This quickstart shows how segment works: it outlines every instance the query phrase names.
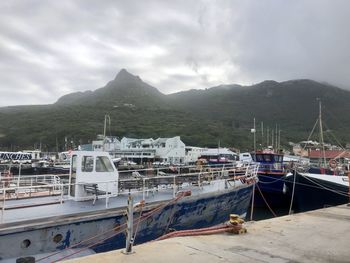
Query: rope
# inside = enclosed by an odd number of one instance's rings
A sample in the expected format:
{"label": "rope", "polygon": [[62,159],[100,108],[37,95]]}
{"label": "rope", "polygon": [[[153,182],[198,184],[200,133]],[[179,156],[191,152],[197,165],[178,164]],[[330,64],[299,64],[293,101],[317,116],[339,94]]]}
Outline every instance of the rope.
{"label": "rope", "polygon": [[[284,181],[284,176],[282,176],[282,177],[275,180],[276,181],[268,182],[264,182],[260,180],[259,179],[259,183],[266,184],[270,184],[274,183],[278,181]],[[259,177],[262,177],[271,178],[271,177],[264,175],[259,174]]]}
{"label": "rope", "polygon": [[[70,257],[83,251],[100,243],[108,239],[121,233],[124,230],[121,230],[121,231],[114,233],[106,238],[103,239],[93,243],[79,250],[65,256],[53,262],[57,262]],[[142,221],[143,221],[152,216],[153,214],[161,209],[162,209],[173,202],[176,202],[183,197],[184,197],[184,193],[183,193],[177,197],[176,198],[171,200],[167,203],[153,210],[151,210],[153,211],[140,219]],[[134,224],[136,224],[135,221]]]}
{"label": "rope", "polygon": [[261,190],[260,189],[259,185],[257,184],[256,183],[257,188],[261,195],[263,199],[263,200],[269,209],[271,213],[272,213],[274,217],[278,217],[277,216],[270,206],[269,205],[264,196]]}
{"label": "rope", "polygon": [[294,200],[295,185],[296,181],[296,170],[294,170],[293,177],[294,175],[293,182],[293,187],[292,192],[290,205],[288,214],[291,215],[292,207]]}
{"label": "rope", "polygon": [[145,203],[144,199],[142,202],[141,200],[141,206],[140,215],[135,229],[135,233],[133,239],[133,244],[136,240],[136,238],[138,230],[139,224],[141,220],[142,217],[143,207]]}
{"label": "rope", "polygon": [[[293,184],[295,183],[297,185],[307,186],[311,188],[324,189],[324,186],[320,185],[319,185],[320,187],[315,186],[306,184],[305,183],[295,182],[293,180]],[[330,188],[327,190],[333,191],[341,195],[344,195],[348,192],[337,191]],[[285,176],[278,180],[280,180],[284,182],[289,182],[286,178]],[[316,184],[317,184],[317,183],[308,178],[306,178],[310,181]],[[259,175],[259,177],[263,176],[264,175]],[[303,175],[299,173],[299,175],[303,176]],[[333,176],[331,175],[326,175],[329,176]],[[261,183],[261,181],[258,182]]]}
{"label": "rope", "polygon": [[303,174],[299,174],[303,177],[313,183],[321,187],[317,187],[320,189],[324,189],[335,193],[343,196],[348,196],[348,193],[347,192],[339,191],[332,189],[322,185],[323,184],[318,183],[307,177],[302,175]]}
{"label": "rope", "polygon": [[156,239],[155,241],[158,241],[170,238],[177,237],[193,236],[204,235],[219,234],[217,233],[230,232],[238,231],[243,228],[241,224],[234,224],[232,225],[222,225],[198,229],[175,231],[162,236]]}

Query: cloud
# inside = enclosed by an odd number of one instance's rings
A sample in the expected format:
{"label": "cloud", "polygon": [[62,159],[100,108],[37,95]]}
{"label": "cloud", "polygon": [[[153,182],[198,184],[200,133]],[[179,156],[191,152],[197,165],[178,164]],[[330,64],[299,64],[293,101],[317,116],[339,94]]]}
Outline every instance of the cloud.
{"label": "cloud", "polygon": [[348,48],[350,44],[349,18],[348,13],[350,2],[339,0],[280,1],[276,0],[254,1],[193,1],[122,1],[64,0],[60,1],[15,0],[0,2],[0,106],[24,104],[38,104],[53,103],[61,96],[70,92],[96,89],[103,86],[114,77],[121,68],[126,68],[163,92],[168,93],[194,88],[206,88],[226,83],[250,84],[269,79],[280,81],[297,78],[310,78],[319,81],[325,81],[344,88],[350,88],[350,77],[348,70],[350,63]]}

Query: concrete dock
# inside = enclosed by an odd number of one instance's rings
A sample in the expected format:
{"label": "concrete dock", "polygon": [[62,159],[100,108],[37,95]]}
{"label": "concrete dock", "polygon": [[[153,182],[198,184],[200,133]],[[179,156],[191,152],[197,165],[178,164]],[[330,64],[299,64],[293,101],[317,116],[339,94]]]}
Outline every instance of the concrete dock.
{"label": "concrete dock", "polygon": [[121,262],[125,263],[148,262],[184,263],[207,262],[267,262],[271,263],[288,262],[350,262],[350,206],[342,205],[289,216],[285,216],[261,221],[244,223],[249,233],[240,235],[224,234],[208,236],[186,237],[176,238],[155,242],[151,242],[134,247],[133,254],[125,255],[118,250],[76,259],[69,261],[74,262],[94,263],[101,262]]}

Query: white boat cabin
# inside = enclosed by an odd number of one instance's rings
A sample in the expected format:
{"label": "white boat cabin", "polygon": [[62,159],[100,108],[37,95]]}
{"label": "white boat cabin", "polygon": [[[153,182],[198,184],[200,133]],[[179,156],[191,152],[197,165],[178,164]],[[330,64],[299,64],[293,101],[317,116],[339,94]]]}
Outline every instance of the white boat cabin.
{"label": "white boat cabin", "polygon": [[116,196],[118,193],[118,172],[114,165],[110,156],[107,152],[83,151],[73,151],[71,154],[71,163],[69,181],[68,196],[76,201],[82,201],[104,195],[107,197]]}

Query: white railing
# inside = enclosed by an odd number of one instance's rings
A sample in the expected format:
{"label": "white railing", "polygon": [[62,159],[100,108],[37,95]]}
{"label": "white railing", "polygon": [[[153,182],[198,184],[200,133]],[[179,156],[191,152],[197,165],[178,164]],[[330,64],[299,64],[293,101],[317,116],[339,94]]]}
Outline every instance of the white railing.
{"label": "white railing", "polygon": [[64,199],[64,188],[68,185],[61,184],[54,184],[34,185],[23,186],[5,187],[5,184],[0,190],[2,203],[1,206],[1,222],[3,222],[6,209],[12,209],[17,208],[34,206],[39,204],[32,202],[34,203],[27,202],[21,206],[6,206],[7,202],[13,199],[13,194],[17,200],[21,194],[22,196],[19,198],[27,198],[44,196],[51,195],[59,195],[58,203],[62,204]]}
{"label": "white railing", "polygon": [[[115,181],[116,180],[106,181],[97,181],[93,183],[87,182],[81,182],[69,185],[61,183],[59,177],[55,175],[43,175],[19,177],[12,178],[12,184],[5,186],[4,183],[0,189],[2,204],[1,208],[2,214],[1,219],[3,222],[5,210],[11,208],[6,206],[6,202],[15,196],[16,199],[23,198],[28,198],[36,196],[53,195],[59,196],[58,202],[62,204],[65,199],[64,195],[65,189],[78,185],[87,186],[95,185],[96,192],[92,191],[85,191],[85,195],[77,198],[80,201],[93,199],[93,203],[99,198],[105,198],[105,204],[107,209],[109,205],[109,199],[119,194],[142,193],[143,201],[150,192],[160,191],[164,190],[168,191],[172,188],[172,195],[175,197],[179,189],[184,187],[187,189],[196,188],[203,189],[204,184],[209,184],[214,180],[218,179],[223,180],[227,189],[230,182],[234,182],[233,187],[236,187],[236,181],[241,181],[243,184],[248,183],[252,183],[252,180],[245,179],[252,179],[255,183],[257,180],[257,173],[259,168],[259,164],[251,164],[239,168],[229,167],[223,167],[220,169],[208,169],[204,171],[182,174],[176,174],[164,176],[158,176],[137,178]],[[113,194],[111,190],[117,182],[120,190]],[[34,203],[26,202],[26,206],[37,205]],[[103,190],[97,188],[104,186]]]}

